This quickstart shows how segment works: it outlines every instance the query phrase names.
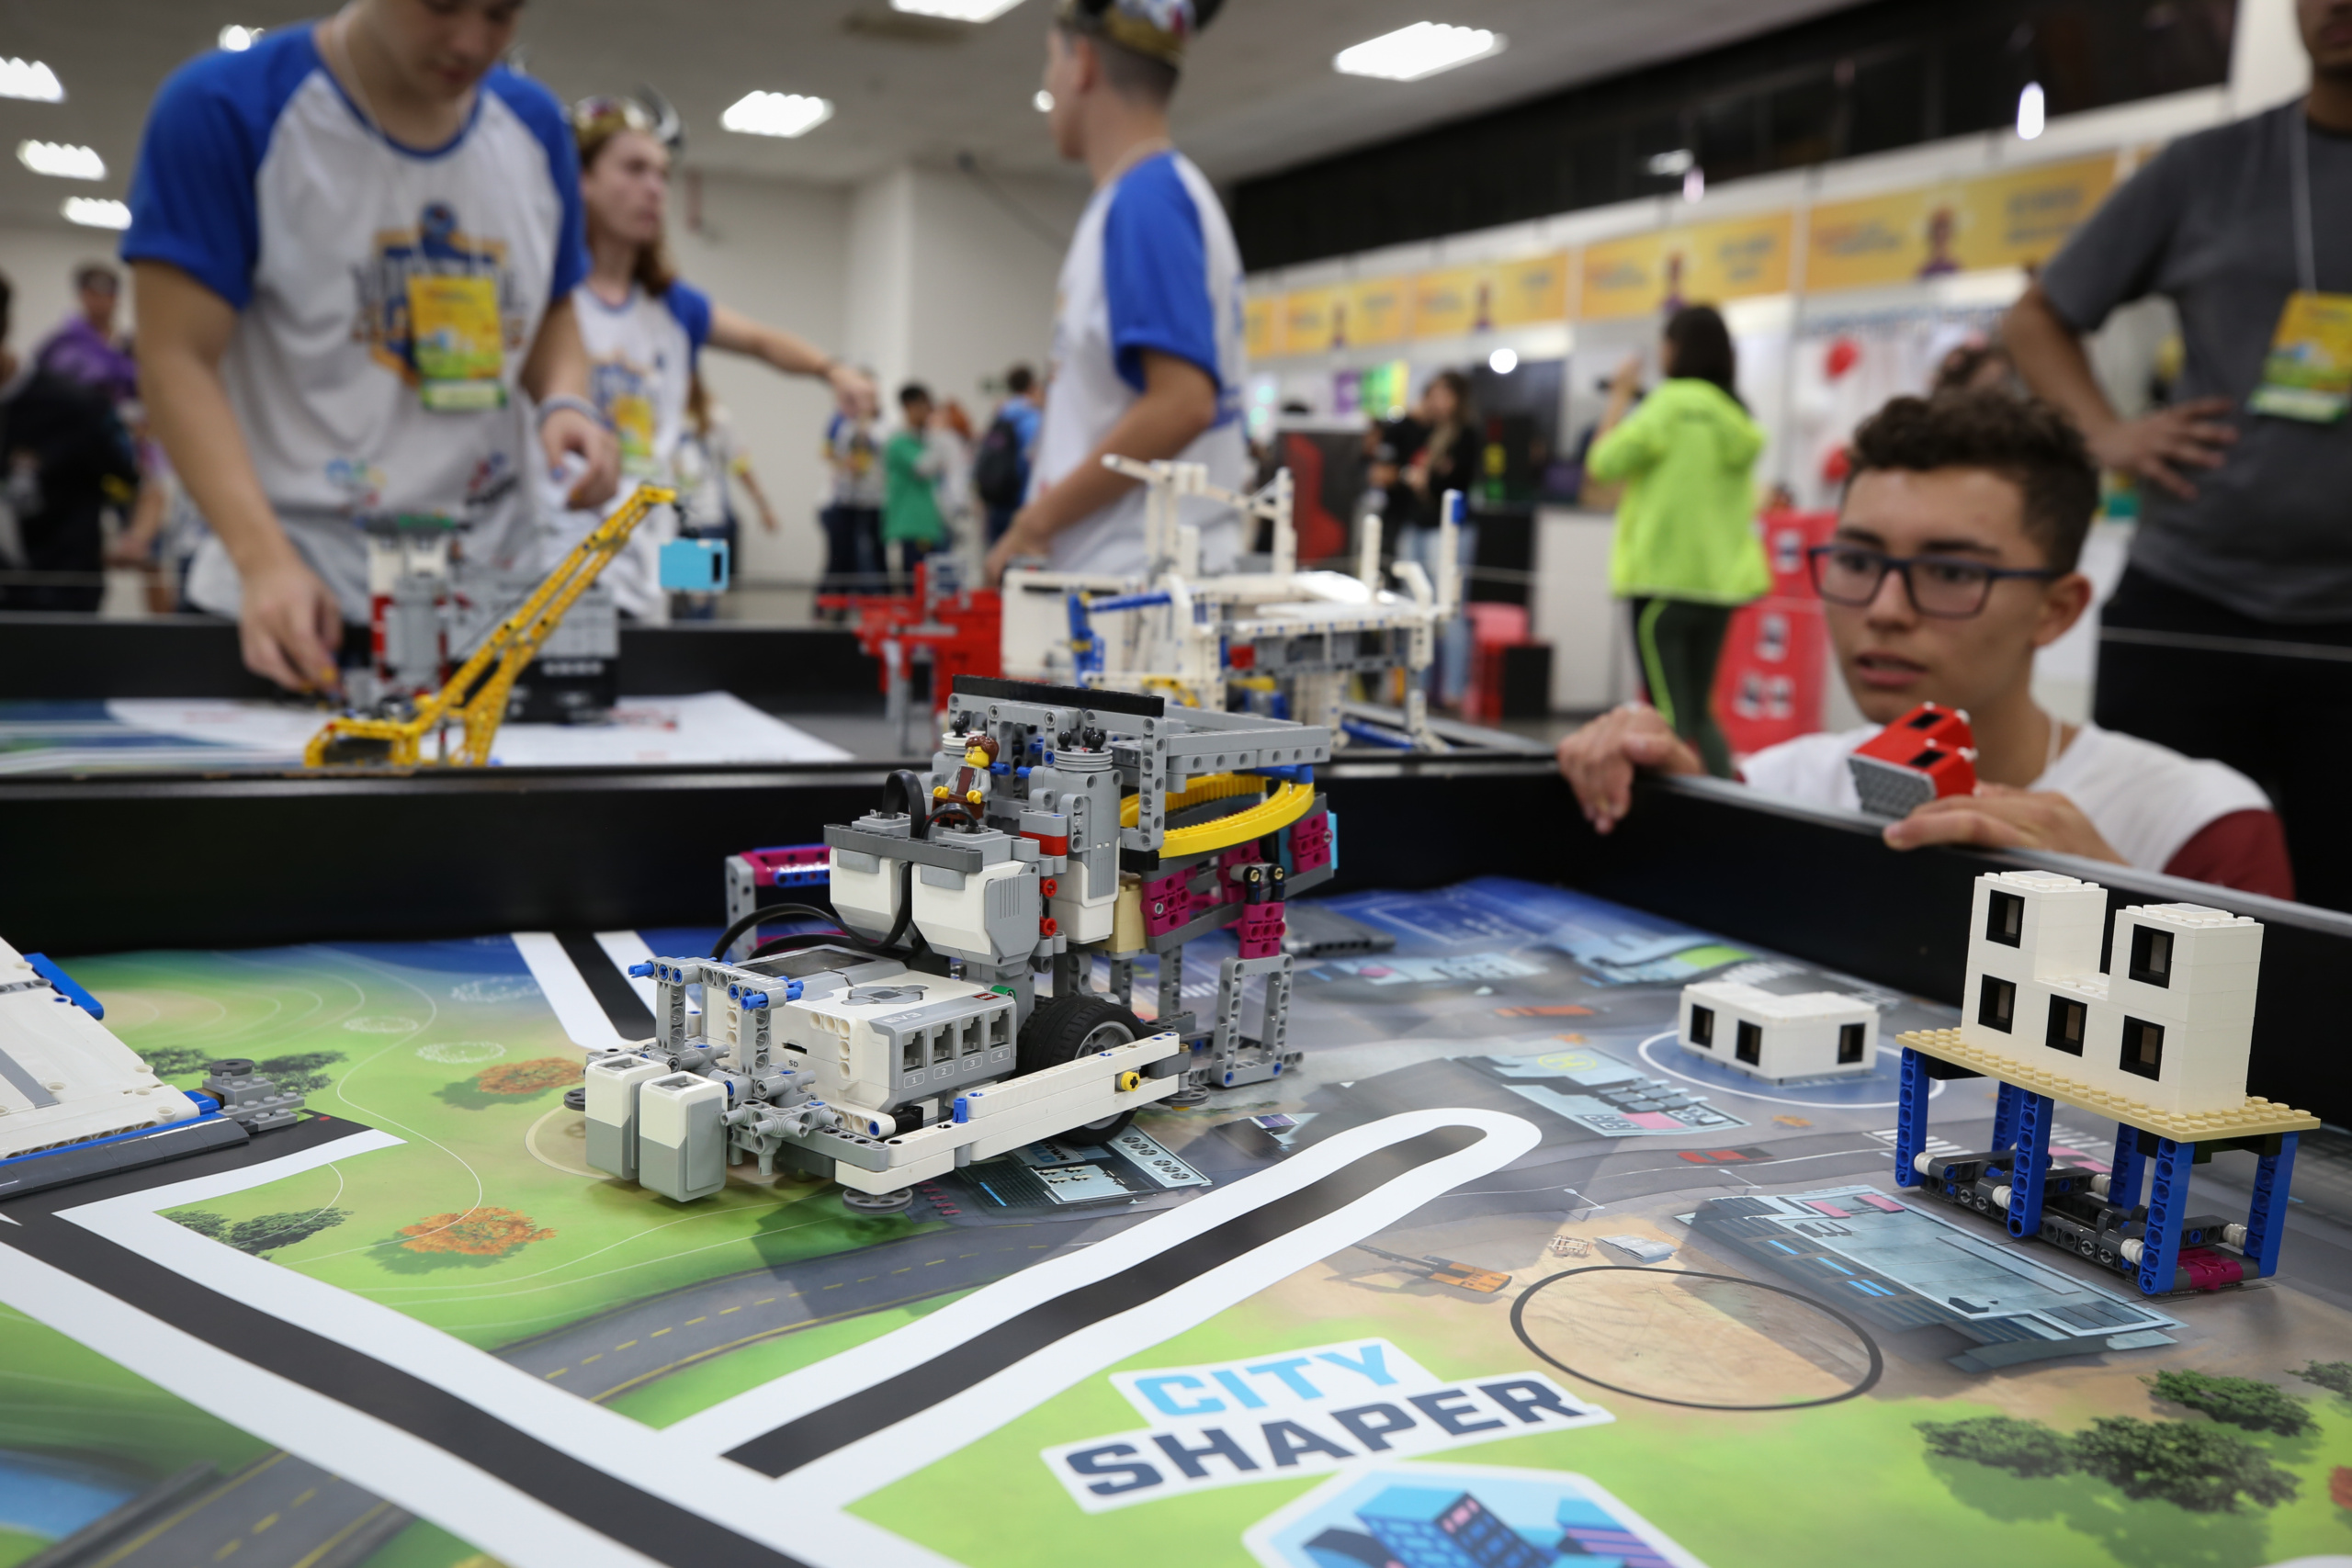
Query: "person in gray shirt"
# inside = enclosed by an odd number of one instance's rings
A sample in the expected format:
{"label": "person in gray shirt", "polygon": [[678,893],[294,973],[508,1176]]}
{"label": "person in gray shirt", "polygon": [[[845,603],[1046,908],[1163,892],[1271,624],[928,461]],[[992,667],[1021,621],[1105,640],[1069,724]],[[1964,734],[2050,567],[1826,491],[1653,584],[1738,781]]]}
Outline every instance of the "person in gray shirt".
{"label": "person in gray shirt", "polygon": [[[2308,902],[2352,909],[2352,838],[2336,806],[2352,768],[2352,425],[2261,414],[2249,408],[2286,302],[2298,288],[2352,295],[2352,0],[2296,0],[2312,84],[2305,98],[2174,141],[2110,197],[2011,309],[2002,335],[2029,387],[2076,422],[2099,463],[2138,479],[2143,509],[2126,574],[2103,611],[2095,716],[2098,725],[2232,764],[2262,784],[2283,818],[2300,894]],[[2172,403],[2134,420],[2120,419],[2098,385],[2081,341],[2120,305],[2153,293],[2169,298],[2178,310],[2186,357]]]}

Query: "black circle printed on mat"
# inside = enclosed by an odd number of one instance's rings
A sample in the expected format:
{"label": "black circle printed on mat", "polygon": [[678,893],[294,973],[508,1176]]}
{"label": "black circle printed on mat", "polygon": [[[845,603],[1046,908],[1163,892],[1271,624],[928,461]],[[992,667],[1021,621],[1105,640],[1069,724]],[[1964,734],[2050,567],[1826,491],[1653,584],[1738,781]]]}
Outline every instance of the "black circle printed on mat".
{"label": "black circle printed on mat", "polygon": [[[1884,1369],[1883,1352],[1865,1327],[1845,1313],[1809,1295],[1777,1285],[1730,1275],[1617,1265],[1599,1265],[1558,1272],[1530,1284],[1514,1301],[1511,1313],[1512,1328],[1525,1346],[1548,1364],[1585,1383],[1614,1393],[1684,1408],[1734,1411],[1767,1411],[1798,1409],[1841,1402],[1867,1392],[1880,1380]],[[1851,1386],[1822,1397],[1752,1404],[1676,1398],[1606,1381],[1569,1364],[1544,1348],[1531,1331],[1526,1317],[1529,1302],[1540,1292],[1577,1277],[1615,1273],[1646,1274],[1679,1283],[1704,1281],[1788,1299],[1833,1322],[1851,1335],[1867,1359],[1867,1368]]]}

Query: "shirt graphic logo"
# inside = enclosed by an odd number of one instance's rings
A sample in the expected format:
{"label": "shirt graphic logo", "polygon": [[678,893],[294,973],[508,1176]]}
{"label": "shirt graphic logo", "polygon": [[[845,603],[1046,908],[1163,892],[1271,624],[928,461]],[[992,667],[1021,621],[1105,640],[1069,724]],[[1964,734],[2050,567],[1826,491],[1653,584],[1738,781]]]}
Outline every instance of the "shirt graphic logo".
{"label": "shirt graphic logo", "polygon": [[624,474],[637,478],[651,477],[657,470],[655,449],[656,420],[652,393],[655,373],[648,372],[620,355],[594,362],[590,374],[590,397],[616,428]]}
{"label": "shirt graphic logo", "polygon": [[413,229],[379,231],[373,255],[354,268],[359,309],[353,328],[353,340],[367,343],[375,360],[413,386],[420,383],[410,310],[409,279],[415,276],[480,276],[492,280],[505,348],[512,353],[524,347],[525,323],[503,240],[472,237],[460,228],[455,209],[445,201],[426,203]]}

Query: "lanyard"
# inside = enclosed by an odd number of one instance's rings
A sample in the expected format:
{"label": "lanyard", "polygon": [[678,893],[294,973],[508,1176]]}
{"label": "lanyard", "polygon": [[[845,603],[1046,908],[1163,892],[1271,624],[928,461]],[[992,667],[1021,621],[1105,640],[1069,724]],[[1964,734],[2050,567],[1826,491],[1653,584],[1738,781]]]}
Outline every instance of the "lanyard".
{"label": "lanyard", "polygon": [[2294,222],[2299,250],[2301,288],[2306,293],[2317,293],[2317,287],[2309,164],[2309,124],[2299,105],[2296,116],[2296,135],[2290,140],[2289,151],[2292,172],[2291,191]]}

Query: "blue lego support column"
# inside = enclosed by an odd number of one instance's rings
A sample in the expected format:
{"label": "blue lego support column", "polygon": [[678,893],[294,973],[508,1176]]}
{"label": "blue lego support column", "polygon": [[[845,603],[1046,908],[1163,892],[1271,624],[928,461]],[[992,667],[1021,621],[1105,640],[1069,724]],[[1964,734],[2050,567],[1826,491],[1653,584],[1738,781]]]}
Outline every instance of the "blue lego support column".
{"label": "blue lego support column", "polygon": [[2278,1152],[2259,1156],[2243,1252],[2260,1278],[2274,1274],[2282,1243],[2293,1165],[2300,1134],[2290,1132],[2280,1134]]}
{"label": "blue lego support column", "polygon": [[1917,1168],[1917,1158],[1927,1147],[1928,1107],[1932,1085],[1926,1069],[1926,1059],[1915,1049],[1905,1046],[1901,1053],[1897,1122],[1894,1144],[1896,1185],[1905,1188],[1920,1184],[1923,1179]]}
{"label": "blue lego support column", "polygon": [[2048,1167],[2050,1132],[2055,1103],[2048,1097],[2022,1090],[2018,1091],[2018,1134],[2008,1183],[2011,1190],[2007,1225],[2011,1235],[2021,1238],[2037,1235],[2041,1219]]}
{"label": "blue lego support column", "polygon": [[2175,1285],[2194,1156],[2194,1144],[2159,1138],[2148,1192],[2146,1224],[2137,1280],[2143,1295],[2167,1293]]}
{"label": "blue lego support column", "polygon": [[2127,1210],[2139,1203],[2144,1171],[2144,1159],[2139,1148],[2139,1130],[2119,1123],[2107,1196],[2107,1201]]}
{"label": "blue lego support column", "polygon": [[2017,1142],[2019,1100],[2024,1091],[2015,1085],[2004,1082],[1999,1084],[1990,1152],[2001,1152],[2012,1148]]}

